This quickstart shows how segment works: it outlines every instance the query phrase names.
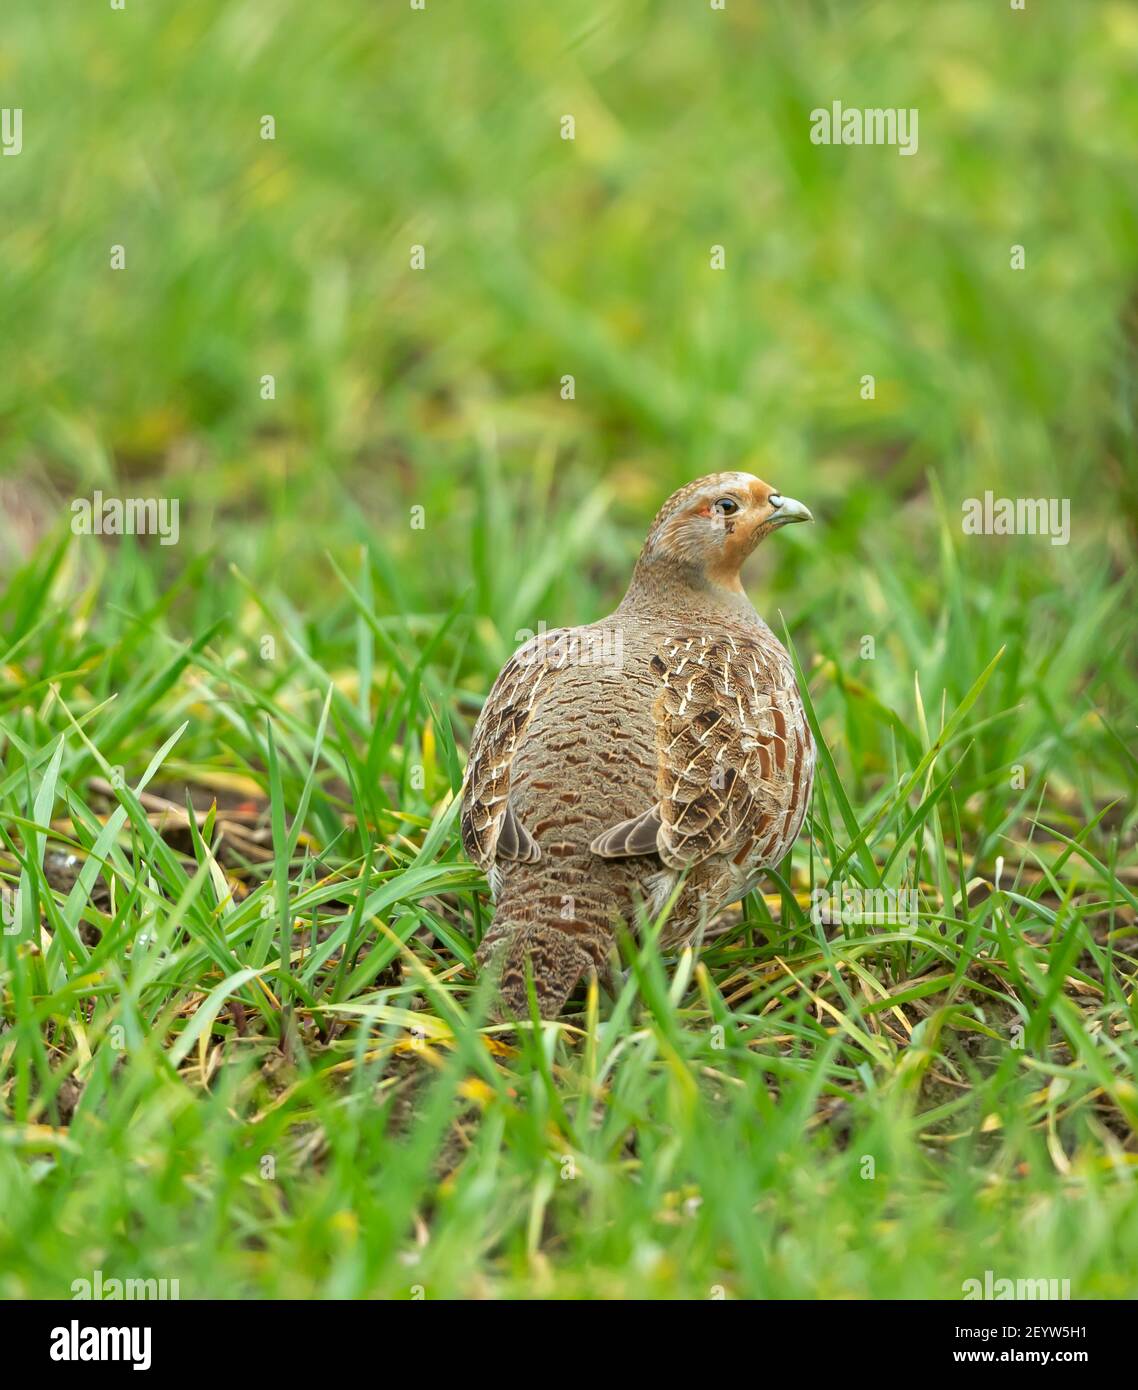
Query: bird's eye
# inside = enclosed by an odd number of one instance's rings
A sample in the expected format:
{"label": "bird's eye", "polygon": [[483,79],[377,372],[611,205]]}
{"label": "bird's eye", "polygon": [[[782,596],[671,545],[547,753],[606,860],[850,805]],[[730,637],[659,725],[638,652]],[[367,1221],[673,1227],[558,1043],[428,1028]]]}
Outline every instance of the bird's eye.
{"label": "bird's eye", "polygon": [[717,500],[713,505],[713,511],[722,516],[731,516],[739,510],[739,505],[733,498],[725,497]]}

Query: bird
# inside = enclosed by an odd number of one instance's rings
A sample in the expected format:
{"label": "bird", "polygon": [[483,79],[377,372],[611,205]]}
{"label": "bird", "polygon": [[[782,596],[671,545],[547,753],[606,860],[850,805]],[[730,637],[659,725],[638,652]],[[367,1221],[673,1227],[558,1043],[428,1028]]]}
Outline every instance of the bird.
{"label": "bird", "polygon": [[496,976],[495,1014],[504,1020],[529,1018],[528,979],[542,1020],[559,1018],[579,981],[592,975],[615,996],[620,930],[657,917],[675,894],[657,941],[664,949],[696,940],[714,914],[758,885],[764,870],[781,862],[799,835],[812,793],[815,746],[789,654],[751,604],[739,576],[744,561],[767,536],[790,523],[813,521],[809,508],[748,472],[720,472],[694,480],[667,498],[649,529],[625,595],[614,613],[594,624],[539,632],[505,661],[472,731],[461,805],[461,839],[466,856],[485,873],[494,903],[494,918],[475,955],[476,965]]}

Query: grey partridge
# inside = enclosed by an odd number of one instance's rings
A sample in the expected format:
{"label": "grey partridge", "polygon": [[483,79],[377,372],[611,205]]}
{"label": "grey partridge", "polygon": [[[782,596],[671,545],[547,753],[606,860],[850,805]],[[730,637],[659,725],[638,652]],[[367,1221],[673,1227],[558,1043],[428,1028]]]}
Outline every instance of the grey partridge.
{"label": "grey partridge", "polygon": [[611,990],[617,925],[635,925],[639,908],[655,916],[683,880],[659,939],[664,946],[687,941],[723,906],[738,899],[787,854],[801,828],[812,791],[815,749],[788,653],[754,609],[740,582],[740,566],[761,540],[786,523],[812,520],[807,508],[748,473],[728,472],[701,478],[671,495],[654,519],[623,600],[613,614],[595,624],[540,634],[514,653],[496,679],[473,731],[460,820],[465,852],[485,871],[495,903],[495,918],[477,953],[478,964],[498,972],[500,1013],[528,1017],[527,965],[542,1018],[557,1017],[580,978],[592,972]]}

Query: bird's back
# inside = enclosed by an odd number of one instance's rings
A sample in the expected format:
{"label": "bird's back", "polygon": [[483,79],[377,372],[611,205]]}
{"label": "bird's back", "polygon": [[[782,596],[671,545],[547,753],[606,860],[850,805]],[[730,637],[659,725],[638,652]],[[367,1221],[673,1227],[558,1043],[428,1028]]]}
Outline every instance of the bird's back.
{"label": "bird's back", "polygon": [[605,861],[593,854],[589,845],[608,825],[635,814],[655,799],[658,763],[652,710],[659,683],[652,670],[649,637],[639,625],[615,627],[610,621],[570,632],[579,644],[536,705],[514,758],[510,797],[515,813],[541,847],[540,860],[499,863],[495,918],[511,923],[555,923],[557,929],[577,937],[601,971],[611,946],[614,918],[635,919],[635,896],[651,897],[649,881],[661,866],[641,860]]}

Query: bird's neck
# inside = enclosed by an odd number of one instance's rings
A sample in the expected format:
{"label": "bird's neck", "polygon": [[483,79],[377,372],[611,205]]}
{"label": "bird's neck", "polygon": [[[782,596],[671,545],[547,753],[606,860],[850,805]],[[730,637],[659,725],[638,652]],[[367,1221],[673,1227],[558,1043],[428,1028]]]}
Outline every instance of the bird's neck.
{"label": "bird's neck", "polygon": [[617,611],[655,617],[685,617],[694,611],[702,618],[723,618],[755,622],[757,615],[741,584],[737,570],[729,575],[711,577],[703,567],[675,559],[642,554],[637,563],[628,589]]}

